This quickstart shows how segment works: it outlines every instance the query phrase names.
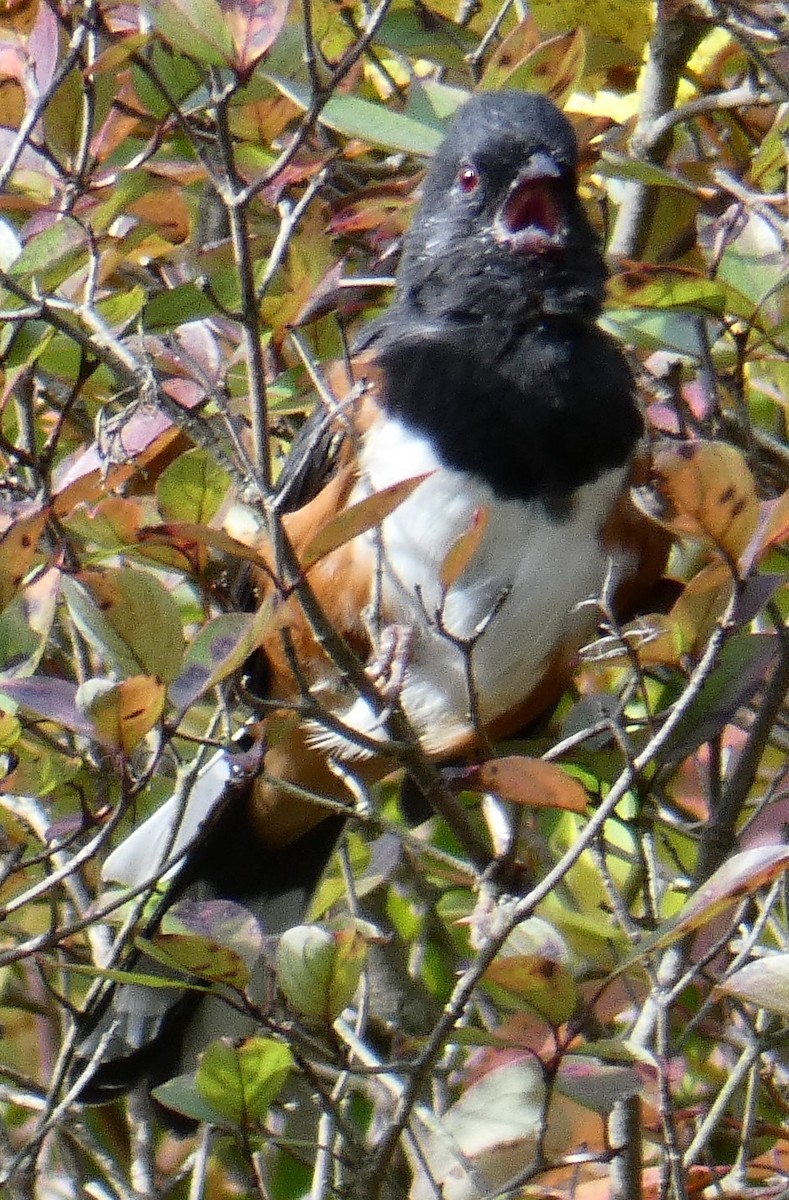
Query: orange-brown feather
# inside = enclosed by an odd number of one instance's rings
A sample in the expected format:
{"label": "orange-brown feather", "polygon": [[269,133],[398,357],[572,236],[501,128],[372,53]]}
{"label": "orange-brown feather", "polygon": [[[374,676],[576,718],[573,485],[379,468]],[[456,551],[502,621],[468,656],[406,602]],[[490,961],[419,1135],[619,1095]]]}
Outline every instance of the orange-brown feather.
{"label": "orange-brown feather", "polygon": [[[330,810],[293,796],[276,787],[278,779],[336,801],[348,802],[349,792],[328,765],[325,754],[309,745],[304,730],[291,717],[291,727],[285,736],[271,739],[262,776],[254,788],[254,809],[264,842],[283,846],[321,821]],[[371,600],[376,562],[366,540],[356,537],[317,562],[305,574],[331,626],[340,633],[364,662],[372,650],[363,615]],[[345,444],[337,473],[317,496],[297,512],[285,516],[283,523],[297,557],[301,557],[315,533],[340,513],[347,504],[355,479],[355,452],[359,439],[380,413],[376,400],[374,368],[367,362],[358,365],[352,382],[344,369],[333,377],[334,387],[367,381],[363,393],[350,402],[340,403],[337,424],[351,423],[352,431]],[[603,531],[603,545],[629,551],[635,566],[616,590],[616,608],[625,616],[642,604],[663,573],[669,548],[669,535],[636,508],[626,486]],[[298,697],[300,685],[290,665],[294,656],[309,685],[332,671],[314,637],[296,594],[277,601],[274,618],[261,644],[271,667],[271,698],[292,701]],[[555,704],[571,680],[581,638],[577,635],[556,646],[536,687],[515,706],[492,720],[480,735],[467,735],[434,754],[438,761],[480,753],[482,746],[513,735]],[[373,783],[393,768],[391,761],[381,756],[353,766],[367,784]],[[634,460],[630,485],[643,484],[648,473],[649,459],[644,452]],[[275,720],[264,723],[268,734],[276,729]],[[261,580],[261,590],[271,583]]]}

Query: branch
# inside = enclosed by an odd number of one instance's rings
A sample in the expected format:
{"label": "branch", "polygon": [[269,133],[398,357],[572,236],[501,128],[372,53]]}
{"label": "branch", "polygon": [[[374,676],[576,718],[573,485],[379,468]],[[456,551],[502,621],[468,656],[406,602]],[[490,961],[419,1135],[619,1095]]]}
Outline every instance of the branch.
{"label": "branch", "polygon": [[[685,15],[666,18],[667,0],[659,0],[654,28],[641,83],[641,105],[636,127],[631,140],[631,150],[634,158],[660,166],[667,158],[671,143],[671,125],[661,129],[656,137],[654,131],[659,122],[674,108],[681,74],[686,63],[707,28],[698,18]],[[658,189],[636,181],[629,181],[624,184],[621,204],[610,248],[611,255],[635,258],[640,256],[648,239],[658,199]]]}

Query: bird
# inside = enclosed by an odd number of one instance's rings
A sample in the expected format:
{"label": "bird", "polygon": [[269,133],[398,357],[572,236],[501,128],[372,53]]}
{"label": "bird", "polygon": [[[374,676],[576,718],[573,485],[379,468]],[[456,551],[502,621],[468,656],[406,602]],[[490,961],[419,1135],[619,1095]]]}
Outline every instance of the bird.
{"label": "bird", "polygon": [[[478,92],[454,115],[423,179],[419,203],[403,244],[390,305],[359,334],[350,363],[339,363],[326,375],[331,407],[318,404],[297,437],[278,481],[277,499],[294,561],[329,625],[357,657],[370,688],[354,688],[323,647],[297,588],[277,586],[278,556],[257,525],[250,535],[264,565],[252,573],[254,604],[270,603],[270,613],[248,677],[271,711],[280,703],[289,716],[274,737],[274,716],[263,717],[260,757],[254,766],[222,751],[204,769],[191,793],[180,830],[173,835],[174,800],[157,812],[106,860],[104,875],[130,887],[150,870],[154,846],[192,847],[171,875],[167,903],[187,894],[231,899],[248,907],[270,936],[300,922],[343,826],[342,813],[310,800],[308,793],[349,803],[348,771],[371,785],[397,761],[389,719],[396,708],[428,758],[439,766],[478,756],[555,705],[571,679],[578,650],[594,633],[598,618],[590,601],[606,584],[623,614],[636,609],[664,573],[668,535],[635,507],[630,490],[648,478],[649,458],[634,378],[622,347],[598,324],[608,271],[578,190],[578,147],[571,123],[548,97],[534,92]],[[115,983],[84,1014],[78,1032],[77,1067],[93,1071],[79,1092],[85,1104],[111,1100],[144,1081],[150,1087],[198,1052],[211,1031],[194,994]],[[399,502],[378,508],[379,519],[313,561],[309,553],[317,532],[386,494]],[[220,1011],[214,1036],[229,1029]]]}

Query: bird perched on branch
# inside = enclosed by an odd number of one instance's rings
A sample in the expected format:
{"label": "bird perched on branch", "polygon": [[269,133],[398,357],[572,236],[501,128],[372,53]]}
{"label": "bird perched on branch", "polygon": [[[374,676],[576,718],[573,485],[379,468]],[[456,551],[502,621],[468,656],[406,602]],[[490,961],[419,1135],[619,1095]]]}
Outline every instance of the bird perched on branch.
{"label": "bird perched on branch", "polygon": [[[553,704],[569,682],[575,654],[596,626],[593,598],[607,580],[622,608],[631,608],[659,577],[665,564],[666,536],[632,507],[629,490],[643,471],[642,424],[630,371],[620,348],[597,324],[607,272],[577,192],[577,148],[571,125],[543,96],[510,92],[475,96],[455,117],[425,177],[420,204],[404,246],[389,310],[362,335],[350,374],[341,367],[332,378],[333,412],[319,406],[295,444],[279,484],[285,526],[296,560],[316,558],[296,591],[276,591],[275,553],[262,547],[272,566],[257,581],[258,594],[276,597],[261,649],[267,700],[284,704],[308,697],[313,708],[267,745],[260,772],[234,786],[232,755],[217,755],[193,789],[176,849],[206,823],[204,834],[172,880],[172,897],[203,887],[199,894],[230,897],[252,908],[269,934],[298,922],[335,842],[341,819],[292,789],[349,800],[338,762],[372,780],[392,766],[392,735],[411,729],[427,756],[438,763],[469,755],[516,731]],[[102,1041],[101,1060],[82,1094],[87,1102],[108,1099],[145,1078],[159,1080],[175,1067],[195,997],[122,985],[87,1015],[80,1052],[84,1062]],[[172,835],[173,801],[111,856],[104,873],[132,885],[149,869],[155,839]],[[376,522],[362,533],[334,534],[334,549],[317,558],[314,538],[341,514],[356,513],[369,496]],[[366,668],[350,681],[317,636],[313,602]],[[212,1032],[204,1022],[191,1047]]]}

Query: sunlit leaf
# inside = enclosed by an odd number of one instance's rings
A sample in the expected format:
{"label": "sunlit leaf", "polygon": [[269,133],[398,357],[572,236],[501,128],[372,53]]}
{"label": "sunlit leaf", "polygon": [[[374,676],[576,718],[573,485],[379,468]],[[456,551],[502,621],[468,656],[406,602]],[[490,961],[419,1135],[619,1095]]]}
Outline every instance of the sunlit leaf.
{"label": "sunlit leaf", "polygon": [[655,515],[677,534],[708,539],[723,550],[731,560],[736,560],[745,549],[754,533],[759,519],[758,501],[754,479],[741,452],[730,444],[716,441],[670,444],[656,451],[653,458],[653,471],[659,507]]}
{"label": "sunlit leaf", "polygon": [[497,91],[503,87],[511,74],[540,44],[541,36],[533,17],[527,16],[524,20],[520,21],[492,52],[488,59],[480,83],[480,88]]}
{"label": "sunlit leaf", "polygon": [[179,456],[164,470],[157,483],[156,491],[158,506],[165,521],[209,524],[228,495],[231,481],[226,471],[204,450],[195,448]]}
{"label": "sunlit leaf", "polygon": [[489,509],[483,506],[475,509],[470,527],[455,541],[446,554],[442,563],[439,576],[442,590],[445,594],[456,583],[477,552],[485,535],[489,519]]}
{"label": "sunlit leaf", "polygon": [[180,672],[170,685],[169,698],[179,713],[183,713],[210,688],[239,668],[259,644],[264,630],[270,619],[268,609],[264,605],[256,614],[223,614],[208,622],[190,644],[184,656]]}
{"label": "sunlit leaf", "polygon": [[156,938],[156,945],[165,951],[171,959],[190,972],[210,981],[243,988],[247,985],[250,973],[264,951],[260,924],[248,909],[230,900],[194,900],[183,899],[168,910]]}
{"label": "sunlit leaf", "polygon": [[[329,128],[345,136],[359,138],[370,144],[414,154],[432,155],[440,143],[442,135],[433,125],[425,124],[356,96],[335,93],[320,112],[319,121]],[[309,107],[310,97],[307,87],[273,75],[269,77],[278,89],[305,110]]]}
{"label": "sunlit leaf", "polygon": [[[548,1096],[542,1069],[534,1058],[523,1057],[492,1070],[465,1090],[458,1101],[449,1107],[421,1147],[421,1160],[414,1163],[416,1177],[409,1200],[427,1200],[436,1193],[431,1181],[441,1179],[443,1196],[451,1200],[467,1200],[496,1191],[498,1186],[533,1161],[540,1134],[544,1127]],[[426,1166],[430,1175],[423,1174]]]}
{"label": "sunlit leaf", "polygon": [[227,1114],[216,1109],[206,1101],[197,1088],[195,1073],[179,1075],[152,1089],[152,1095],[159,1103],[192,1121],[203,1122],[221,1129],[231,1128],[237,1123],[228,1118]]}
{"label": "sunlit leaf", "polygon": [[663,948],[705,925],[743,900],[755,895],[759,890],[769,885],[789,868],[789,848],[771,843],[735,853],[690,897],[677,916],[648,940],[629,961],[634,963],[645,954]]}
{"label": "sunlit leaf", "polygon": [[691,310],[712,315],[720,315],[725,312],[727,305],[727,291],[723,285],[688,270],[640,267],[640,269],[617,273],[612,278],[609,289],[612,302],[616,305],[629,304],[633,306],[652,310],[667,309]]}
{"label": "sunlit leaf", "polygon": [[[182,626],[177,607],[169,591],[153,576],[145,571],[128,568],[120,568],[103,571],[83,571],[77,577],[77,581],[93,599],[104,623],[108,624],[138,667],[132,674],[140,673],[156,676],[166,681],[174,679],[181,666],[184,643]],[[82,614],[91,620],[85,609]]]}
{"label": "sunlit leaf", "polygon": [[236,1045],[225,1039],[211,1043],[202,1055],[196,1075],[197,1092],[209,1106],[236,1125],[248,1128],[261,1122],[281,1091],[293,1067],[293,1056],[286,1045],[273,1039],[254,1037]]}
{"label": "sunlit leaf", "polygon": [[302,1015],[330,1024],[352,1000],[359,982],[366,955],[366,938],[359,930],[332,931],[313,925],[302,925],[287,930],[279,940],[276,956],[277,981],[289,1004]]}
{"label": "sunlit leaf", "polygon": [[213,529],[204,525],[185,521],[152,526],[142,530],[140,540],[143,545],[154,545],[160,542],[171,545],[187,554],[195,547],[205,547],[213,549],[228,557],[253,564],[265,570],[269,567],[267,560],[251,547],[221,529]]}
{"label": "sunlit leaf", "polygon": [[577,85],[583,72],[585,60],[585,39],[582,29],[577,28],[543,42],[530,52],[505,78],[504,86],[521,90],[536,91],[548,95],[561,105]]}
{"label": "sunlit leaf", "polygon": [[648,39],[651,26],[652,6],[649,0],[532,0],[530,10],[536,22],[542,30],[548,31],[572,29],[579,26],[622,43],[636,55],[640,55]]}
{"label": "sunlit leaf", "polygon": [[736,996],[740,999],[779,1014],[784,1018],[789,1017],[789,953],[774,953],[748,963],[722,981],[718,986],[717,990]]}
{"label": "sunlit leaf", "polygon": [[160,719],[164,708],[165,686],[160,680],[151,676],[139,675],[116,683],[103,679],[88,680],[79,686],[75,698],[77,706],[90,722],[99,740],[105,745],[128,755]]}
{"label": "sunlit leaf", "polygon": [[0,537],[0,611],[4,608],[19,588],[33,561],[38,545],[49,515],[48,510],[45,509],[15,518]]}
{"label": "sunlit leaf", "polygon": [[557,808],[579,813],[585,812],[588,806],[588,796],[580,783],[555,764],[524,756],[509,756],[489,760],[477,767],[471,768],[468,774],[470,786],[478,790],[488,790],[513,803],[539,808]]}
{"label": "sunlit leaf", "polygon": [[484,972],[485,980],[503,989],[509,996],[526,1002],[553,1026],[558,1027],[570,1019],[578,1003],[578,993],[572,976],[562,965],[548,959],[531,955],[505,954],[501,953]]}
{"label": "sunlit leaf", "polygon": [[302,566],[306,570],[330,553],[368,530],[378,525],[408,498],[411,494],[428,476],[420,475],[399,482],[372,494],[348,508],[322,526],[310,540],[300,557]]}

